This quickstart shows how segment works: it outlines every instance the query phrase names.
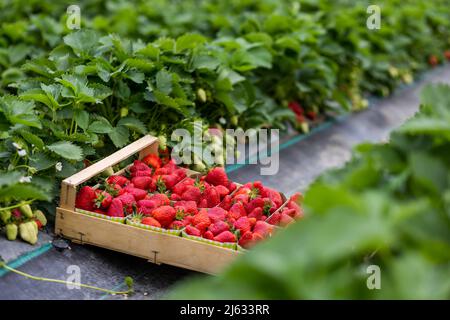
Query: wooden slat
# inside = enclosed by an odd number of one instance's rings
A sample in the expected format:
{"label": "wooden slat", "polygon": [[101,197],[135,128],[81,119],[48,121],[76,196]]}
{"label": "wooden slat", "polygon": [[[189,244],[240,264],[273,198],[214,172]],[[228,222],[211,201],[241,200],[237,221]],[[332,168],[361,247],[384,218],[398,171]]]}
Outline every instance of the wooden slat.
{"label": "wooden slat", "polygon": [[57,208],[55,233],[83,244],[90,244],[144,258],[153,263],[162,263],[210,274],[217,274],[243,253],[228,249],[176,236],[158,233],[86,215],[61,208]]}
{"label": "wooden slat", "polygon": [[148,135],[140,139],[121,149],[107,157],[97,162],[63,181],[66,185],[76,186],[103,172],[107,167],[113,166],[122,161],[126,159],[132,155],[138,152],[151,146],[156,149],[158,145],[158,138]]}

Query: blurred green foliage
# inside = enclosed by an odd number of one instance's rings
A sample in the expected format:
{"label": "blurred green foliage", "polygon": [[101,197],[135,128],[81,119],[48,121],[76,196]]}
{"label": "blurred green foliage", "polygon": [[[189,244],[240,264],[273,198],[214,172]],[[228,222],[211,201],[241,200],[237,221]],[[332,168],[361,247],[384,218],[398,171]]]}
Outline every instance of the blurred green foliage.
{"label": "blurred green foliage", "polygon": [[[169,298],[239,299],[450,299],[450,152],[450,87],[446,85],[429,85],[423,90],[421,98],[421,109],[416,116],[392,133],[389,144],[362,144],[357,147],[351,160],[344,168],[331,171],[321,176],[306,192],[304,205],[307,216],[242,257],[219,276],[190,280],[171,293]],[[368,290],[367,284],[369,264],[380,266],[381,289]]]}

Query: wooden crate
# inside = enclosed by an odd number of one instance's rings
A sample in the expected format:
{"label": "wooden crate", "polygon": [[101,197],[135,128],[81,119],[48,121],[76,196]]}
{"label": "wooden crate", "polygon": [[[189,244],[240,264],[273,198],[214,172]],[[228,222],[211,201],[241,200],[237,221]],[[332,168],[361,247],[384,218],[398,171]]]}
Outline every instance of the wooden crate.
{"label": "wooden crate", "polygon": [[66,179],[62,183],[60,205],[57,209],[55,225],[55,233],[76,243],[93,245],[125,253],[146,259],[150,262],[158,264],[167,264],[206,273],[213,274],[219,272],[242,253],[239,251],[212,245],[178,236],[155,232],[120,223],[75,212],[75,199],[78,186],[99,174],[109,167],[113,166],[139,152],[139,160],[147,155],[158,152],[158,139],[148,135]]}

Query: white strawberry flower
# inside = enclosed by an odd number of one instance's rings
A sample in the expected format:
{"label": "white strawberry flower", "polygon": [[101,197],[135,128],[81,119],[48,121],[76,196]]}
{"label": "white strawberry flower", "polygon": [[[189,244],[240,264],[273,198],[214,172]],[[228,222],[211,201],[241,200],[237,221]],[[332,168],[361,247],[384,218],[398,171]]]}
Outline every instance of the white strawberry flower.
{"label": "white strawberry flower", "polygon": [[27,155],[27,151],[23,149],[21,149],[17,151],[19,156],[22,157],[26,156]]}
{"label": "white strawberry flower", "polygon": [[63,166],[61,162],[57,162],[55,165],[56,172],[57,171],[59,172],[62,171]]}
{"label": "white strawberry flower", "polygon": [[20,183],[31,183],[32,177],[30,176],[23,176],[25,177],[21,177],[19,180]]}

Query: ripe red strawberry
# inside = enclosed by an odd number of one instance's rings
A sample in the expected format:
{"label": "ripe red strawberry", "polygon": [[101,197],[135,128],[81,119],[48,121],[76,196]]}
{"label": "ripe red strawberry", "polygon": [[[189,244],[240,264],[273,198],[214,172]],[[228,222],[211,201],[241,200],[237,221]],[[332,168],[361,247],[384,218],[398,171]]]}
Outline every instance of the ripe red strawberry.
{"label": "ripe red strawberry", "polygon": [[112,184],[106,183],[105,186],[105,191],[109,193],[111,196],[115,197],[121,194],[122,190],[122,186],[121,188],[118,184]]}
{"label": "ripe red strawberry", "polygon": [[182,221],[176,220],[174,221],[169,225],[169,229],[175,230],[179,230],[185,227],[184,226],[184,225]]}
{"label": "ripe red strawberry", "polygon": [[233,201],[231,196],[229,195],[226,195],[222,201],[219,206],[224,209],[226,210],[230,210],[231,206],[232,208]]}
{"label": "ripe red strawberry", "polygon": [[236,235],[229,231],[225,231],[214,237],[214,240],[219,242],[226,243],[232,242],[236,242]]}
{"label": "ripe red strawberry", "polygon": [[96,194],[95,190],[91,187],[87,186],[84,186],[78,191],[75,204],[77,208],[90,211],[94,210],[94,202],[97,197]]}
{"label": "ripe red strawberry", "polygon": [[167,228],[172,222],[175,218],[176,216],[176,212],[174,208],[170,206],[162,206],[153,210],[152,215],[156,220],[158,220],[162,227]]}
{"label": "ripe red strawberry", "polygon": [[121,187],[123,187],[129,183],[131,182],[126,178],[126,177],[118,175],[113,175],[109,177],[108,176],[107,180],[106,180],[108,184],[116,184],[120,186]]}
{"label": "ripe red strawberry", "polygon": [[[116,199],[120,200],[127,213],[131,214],[133,212],[133,208],[136,204],[135,199],[133,195],[127,192],[115,198],[113,201]],[[113,203],[112,201],[111,206]]]}
{"label": "ripe red strawberry", "polygon": [[170,200],[167,196],[166,194],[160,193],[156,193],[147,198],[149,199],[147,200],[151,200],[155,202],[157,207],[159,206],[168,205],[170,204]]}
{"label": "ripe red strawberry", "polygon": [[450,50],[446,50],[444,53],[445,58],[450,61]]}
{"label": "ripe red strawberry", "polygon": [[152,209],[157,207],[157,202],[153,200],[144,199],[142,200],[137,201],[137,206],[140,207],[145,207],[151,209]]}
{"label": "ripe red strawberry", "polygon": [[157,220],[152,217],[145,217],[141,220],[141,224],[147,225],[155,227],[161,228],[161,224]]}
{"label": "ripe red strawberry", "polygon": [[108,209],[107,214],[108,216],[115,217],[124,217],[124,210],[123,205],[120,199],[116,198],[112,200],[111,204]]}
{"label": "ripe red strawberry", "polygon": [[176,170],[180,168],[178,167],[173,159],[171,159],[165,164],[164,164],[163,168],[168,169],[169,171],[169,173],[173,173]]}
{"label": "ripe red strawberry", "polygon": [[203,199],[199,202],[198,207],[201,208],[208,208],[208,204],[207,199]]}
{"label": "ripe red strawberry", "polygon": [[272,235],[273,229],[274,227],[270,224],[263,221],[257,221],[253,229],[253,233],[257,233],[259,234],[264,238],[266,238]]}
{"label": "ripe red strawberry", "polygon": [[183,225],[186,226],[191,224],[193,219],[193,216],[188,215],[187,217],[186,215],[182,221]]}
{"label": "ripe red strawberry", "polygon": [[148,189],[152,181],[152,178],[149,176],[140,176],[132,178],[131,182],[132,182],[135,188],[144,189],[144,190]]}
{"label": "ripe red strawberry", "polygon": [[181,179],[180,177],[174,174],[169,174],[171,175],[165,175],[161,176],[162,179],[167,189],[167,190],[171,190]]}
{"label": "ripe red strawberry", "polygon": [[130,176],[133,178],[138,177],[150,177],[152,176],[152,172],[151,169],[147,169],[149,170],[141,170],[132,172]]}
{"label": "ripe red strawberry", "polygon": [[105,191],[100,190],[96,190],[96,192],[95,207],[98,208],[107,209],[110,205],[113,199],[113,198],[110,194]]}
{"label": "ripe red strawberry", "polygon": [[273,225],[279,225],[281,218],[281,212],[277,212],[273,214],[267,219],[267,222]]}
{"label": "ripe red strawberry", "polygon": [[139,160],[135,160],[133,163],[133,164],[129,169],[131,173],[133,173],[137,171],[146,171],[151,170],[148,165],[147,165],[143,162]]}
{"label": "ripe red strawberry", "polygon": [[202,222],[195,225],[195,226],[201,233],[202,234],[207,230],[210,225],[210,223],[206,222]]}
{"label": "ripe red strawberry", "polygon": [[209,187],[208,189],[207,187],[203,193],[203,199],[206,199],[207,203],[207,207],[210,208],[214,207],[220,203],[220,197],[215,187]]}
{"label": "ripe red strawberry", "polygon": [[161,168],[157,169],[154,173],[154,175],[158,175],[159,176],[163,175],[167,175],[171,173],[169,169],[167,168]]}
{"label": "ripe red strawberry", "polygon": [[208,212],[205,210],[201,210],[193,217],[192,222],[192,223],[194,226],[198,224],[203,222],[208,224],[208,227],[211,223],[210,218],[209,219]]}
{"label": "ripe red strawberry", "polygon": [[229,231],[230,230],[229,226],[226,222],[222,221],[216,221],[208,227],[208,230],[215,236],[225,231]]}
{"label": "ripe red strawberry", "polygon": [[181,196],[181,199],[187,201],[194,201],[197,203],[199,203],[202,197],[202,193],[200,189],[198,187],[192,186],[188,186],[185,190]]}
{"label": "ripe red strawberry", "polygon": [[185,232],[190,235],[195,236],[201,236],[201,233],[196,227],[189,225],[188,224],[185,228]]}
{"label": "ripe red strawberry", "polygon": [[258,207],[256,208],[248,214],[248,217],[251,218],[255,218],[256,220],[260,220],[263,214],[263,209],[260,207]]}
{"label": "ripe red strawberry", "polygon": [[431,66],[434,67],[439,64],[439,62],[438,58],[434,55],[430,55],[428,61]]}
{"label": "ripe red strawberry", "polygon": [[270,188],[266,188],[267,197],[274,203],[276,209],[280,207],[283,203],[283,200],[279,192]]}
{"label": "ripe red strawberry", "polygon": [[226,187],[227,185],[228,187],[229,181],[227,175],[223,167],[217,167],[212,169],[211,169],[208,173],[205,178],[206,182],[207,182],[215,186],[221,185]]}
{"label": "ripe red strawberry", "polygon": [[175,193],[172,193],[170,197],[170,200],[175,201],[182,201],[182,200],[181,196]]}
{"label": "ripe red strawberry", "polygon": [[140,200],[144,199],[147,195],[147,192],[148,191],[133,187],[131,187],[130,185],[124,188],[124,190],[128,193],[132,194],[135,199],[136,200]]}
{"label": "ripe red strawberry", "polygon": [[188,186],[193,186],[195,182],[195,180],[191,178],[187,178],[177,184],[172,188],[172,192],[181,196],[184,192]]}
{"label": "ripe red strawberry", "polygon": [[227,211],[222,208],[218,207],[215,207],[208,209],[208,216],[211,221],[212,222],[214,223],[218,221],[224,221],[227,215]]}
{"label": "ripe red strawberry", "polygon": [[233,200],[236,202],[240,202],[244,204],[245,206],[249,201],[249,195],[247,194],[238,194],[233,196]]}
{"label": "ripe red strawberry", "polygon": [[239,240],[238,243],[240,246],[246,249],[248,249],[254,245],[253,239],[253,235],[251,231],[248,231],[243,234],[242,235]]}
{"label": "ripe red strawberry", "polygon": [[243,216],[246,216],[246,212],[244,206],[241,202],[236,202],[238,203],[233,204],[229,210],[229,214],[236,220]]}
{"label": "ripe red strawberry", "polygon": [[153,211],[156,208],[151,207],[141,206],[140,208],[139,206],[137,211],[140,215],[141,214],[145,216],[151,216]]}
{"label": "ripe red strawberry", "polygon": [[228,188],[230,195],[235,189],[236,191],[237,186],[234,182],[230,182],[228,186]]}
{"label": "ripe red strawberry", "polygon": [[142,159],[142,160],[147,166],[151,167],[155,170],[159,169],[162,165],[162,161],[158,155],[156,154],[150,154]]}
{"label": "ripe red strawberry", "polygon": [[229,194],[229,190],[225,186],[219,185],[215,187],[217,188],[216,189],[220,197],[220,199],[222,199],[227,195]]}
{"label": "ripe red strawberry", "polygon": [[179,181],[185,178],[186,176],[186,170],[181,168],[179,169],[174,170],[172,174],[176,175],[178,177]]}
{"label": "ripe red strawberry", "polygon": [[294,218],[294,217],[296,213],[295,209],[284,208],[282,211],[282,213],[288,215],[293,218]]}
{"label": "ripe red strawberry", "polygon": [[214,238],[214,236],[212,232],[210,231],[206,231],[203,235],[204,238],[206,239],[213,240]]}
{"label": "ripe red strawberry", "polygon": [[35,222],[39,230],[40,229],[43,227],[42,222],[37,219],[34,219]]}
{"label": "ripe red strawberry", "polygon": [[245,206],[246,211],[249,215],[255,208],[264,208],[265,202],[265,201],[263,198],[259,197],[249,201]]}
{"label": "ripe red strawberry", "polygon": [[239,220],[238,218],[234,224],[234,228],[237,230],[240,230],[240,234],[242,234],[242,235],[251,230],[251,224],[248,218],[249,217],[243,216],[245,217],[240,217]]}
{"label": "ripe red strawberry", "polygon": [[197,205],[195,201],[177,201],[174,205],[175,208],[179,208],[183,209],[186,213],[193,215],[194,215],[198,212]]}
{"label": "ripe red strawberry", "polygon": [[294,222],[295,220],[288,215],[283,213],[281,213],[281,216],[279,224],[280,226],[285,227],[290,224]]}

